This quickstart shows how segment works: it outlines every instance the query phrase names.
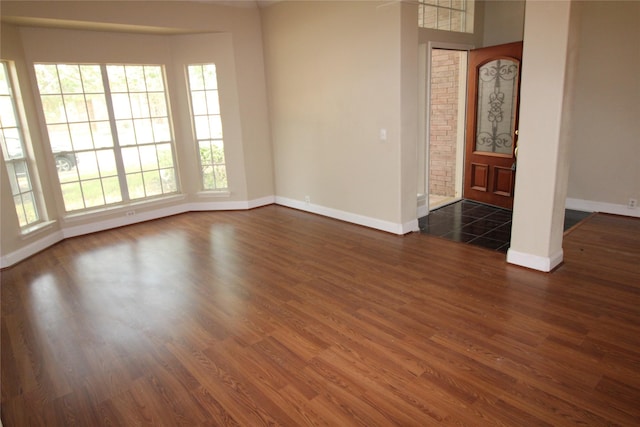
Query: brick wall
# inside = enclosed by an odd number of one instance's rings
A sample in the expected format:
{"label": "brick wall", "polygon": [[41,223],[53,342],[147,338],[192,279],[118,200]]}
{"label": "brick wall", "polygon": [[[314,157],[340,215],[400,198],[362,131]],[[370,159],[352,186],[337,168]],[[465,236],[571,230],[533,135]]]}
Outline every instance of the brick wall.
{"label": "brick wall", "polygon": [[431,80],[431,111],[429,155],[430,165],[429,194],[451,197],[455,196],[455,172],[458,106],[458,77],[460,56],[459,52],[433,48],[432,53]]}

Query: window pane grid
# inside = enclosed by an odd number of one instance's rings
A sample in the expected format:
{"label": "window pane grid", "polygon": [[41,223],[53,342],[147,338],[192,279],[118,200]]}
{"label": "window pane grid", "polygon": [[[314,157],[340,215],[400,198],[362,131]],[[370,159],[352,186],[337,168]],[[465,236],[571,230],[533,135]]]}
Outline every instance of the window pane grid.
{"label": "window pane grid", "polygon": [[227,184],[227,179],[224,152],[222,140],[202,140],[198,142],[200,157],[200,163],[204,189],[210,190],[226,188]]}
{"label": "window pane grid", "polygon": [[[107,69],[109,77],[114,76],[116,84],[112,88],[112,96],[122,108],[118,109],[114,100],[114,110],[117,118],[118,140],[123,148],[122,153],[130,199],[137,199],[156,196],[177,191],[177,183],[170,145],[165,144],[172,141],[162,69],[158,66],[114,66],[108,65]],[[160,151],[164,156],[160,162]],[[161,168],[161,163],[168,167]],[[160,148],[168,146],[169,150]]]}
{"label": "window pane grid", "polygon": [[115,147],[110,128],[107,124],[109,119],[106,96],[102,82],[102,73],[100,65],[60,64],[36,64],[35,68],[52,152],[54,157],[60,183],[66,183],[63,187],[63,198],[66,211],[98,207],[106,204],[104,190],[95,164],[96,148]]}
{"label": "window pane grid", "polygon": [[162,74],[160,66],[120,66],[108,65],[107,71],[110,78],[111,92],[114,105],[114,112],[117,122],[118,134],[120,145],[135,145],[153,142],[166,142],[171,141],[167,104]]}
{"label": "window pane grid", "polygon": [[[59,153],[65,154],[72,164],[65,169],[57,168],[66,210],[70,211],[94,208],[141,198],[152,197],[177,192],[177,183],[174,166],[171,130],[162,67],[157,65],[36,64],[36,73],[51,145],[58,166]],[[163,183],[153,177],[161,175],[157,152],[161,145],[164,154]],[[140,150],[144,150],[144,171],[146,178],[141,175]],[[125,149],[133,146],[133,151]]]}
{"label": "window pane grid", "polygon": [[449,31],[464,32],[473,32],[472,26],[467,23],[472,23],[473,11],[472,3],[467,3],[473,0],[419,0],[419,26],[423,28],[429,28]]}
{"label": "window pane grid", "polygon": [[197,64],[187,66],[196,145],[197,145],[201,170],[201,180],[202,188],[206,190],[220,190],[228,188],[228,184],[224,151],[223,134],[217,79],[215,64]]}
{"label": "window pane grid", "polygon": [[3,156],[8,175],[18,221],[21,228],[35,224],[41,221],[33,186],[30,165],[28,159],[22,131],[20,126],[11,83],[6,62],[2,62],[0,66],[0,137]]}

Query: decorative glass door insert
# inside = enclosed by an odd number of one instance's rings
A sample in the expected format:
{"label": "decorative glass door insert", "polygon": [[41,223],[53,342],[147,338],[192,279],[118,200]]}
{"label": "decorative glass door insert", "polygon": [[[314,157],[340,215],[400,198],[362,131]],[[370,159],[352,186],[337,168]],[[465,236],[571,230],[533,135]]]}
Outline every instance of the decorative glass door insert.
{"label": "decorative glass door insert", "polygon": [[475,151],[480,152],[511,155],[514,147],[513,137],[515,130],[515,124],[517,107],[519,63],[510,59],[496,59],[481,66],[478,71],[477,123]]}

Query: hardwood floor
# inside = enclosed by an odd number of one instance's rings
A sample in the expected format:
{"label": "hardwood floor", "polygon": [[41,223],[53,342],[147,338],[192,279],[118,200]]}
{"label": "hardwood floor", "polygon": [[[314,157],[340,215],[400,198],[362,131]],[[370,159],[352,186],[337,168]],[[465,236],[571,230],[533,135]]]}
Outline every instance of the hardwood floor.
{"label": "hardwood floor", "polygon": [[503,254],[418,233],[400,237],[273,205],[251,211],[192,213],[67,240],[1,273],[1,405],[3,427],[21,426],[248,425],[417,425],[632,425],[640,425],[640,220],[596,214],[564,237],[565,263],[549,275],[506,264]]}

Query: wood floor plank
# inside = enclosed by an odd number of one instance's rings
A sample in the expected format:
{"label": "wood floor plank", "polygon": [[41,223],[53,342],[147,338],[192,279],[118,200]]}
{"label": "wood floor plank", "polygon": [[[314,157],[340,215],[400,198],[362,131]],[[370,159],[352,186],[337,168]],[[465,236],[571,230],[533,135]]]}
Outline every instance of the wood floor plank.
{"label": "wood floor plank", "polygon": [[170,350],[193,375],[200,379],[203,387],[225,410],[233,418],[243,425],[254,425],[277,424],[270,414],[262,410],[259,404],[247,389],[247,383],[241,382],[242,378],[233,375],[234,373],[227,370],[225,366],[221,366],[201,352],[197,351],[190,351],[178,345],[169,345]]}
{"label": "wood floor plank", "polygon": [[[371,405],[384,411],[392,423],[398,425],[412,425],[425,418],[432,418],[436,420],[443,420],[450,409],[438,399],[438,394],[417,385],[420,377],[410,378],[403,377],[392,371],[382,369],[380,365],[365,356],[357,355],[339,348],[331,348],[322,353],[316,361],[316,366],[323,366],[323,370],[336,371],[339,377],[343,378],[353,384],[360,385],[364,388],[357,394],[364,394]],[[420,397],[427,392],[433,400],[432,406],[428,407],[423,403]]]}
{"label": "wood floor plank", "polygon": [[541,273],[506,264],[503,254],[416,233],[397,236],[274,205],[248,211],[194,212],[66,240],[0,273],[1,417],[4,427],[25,426],[220,425],[411,426],[640,425],[640,219],[596,214],[564,235],[564,263],[551,273]]}

